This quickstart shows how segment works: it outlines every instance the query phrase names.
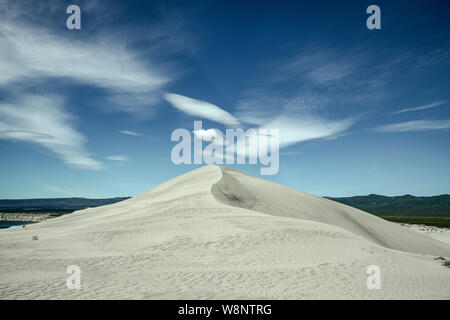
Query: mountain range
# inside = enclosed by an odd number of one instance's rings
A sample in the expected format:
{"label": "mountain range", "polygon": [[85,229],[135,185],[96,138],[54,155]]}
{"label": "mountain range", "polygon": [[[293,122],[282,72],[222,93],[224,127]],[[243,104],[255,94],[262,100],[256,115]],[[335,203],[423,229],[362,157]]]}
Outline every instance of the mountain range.
{"label": "mountain range", "polygon": [[[446,194],[434,196],[414,196],[410,195],[396,196],[391,197],[382,195],[371,194],[366,196],[338,197],[323,197],[325,198],[360,209],[378,216],[402,216],[443,217],[450,217],[450,195]],[[116,197],[114,198],[95,199],[83,198],[60,198],[26,199],[0,200],[0,212],[10,212],[19,213],[29,212],[38,213],[42,212],[51,213],[67,213],[91,207],[96,207],[114,203],[129,199],[129,197]]]}
{"label": "mountain range", "polygon": [[408,216],[443,217],[450,217],[450,195],[446,194],[434,196],[414,196],[410,195],[396,196],[392,197],[374,194],[364,196],[342,197],[341,198],[327,197],[328,199],[354,207],[379,216]]}

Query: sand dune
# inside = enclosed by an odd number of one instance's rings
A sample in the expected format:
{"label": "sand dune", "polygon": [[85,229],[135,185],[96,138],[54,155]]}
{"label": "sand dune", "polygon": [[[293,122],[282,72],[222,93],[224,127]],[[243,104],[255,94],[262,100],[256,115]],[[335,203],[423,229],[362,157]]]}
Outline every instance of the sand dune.
{"label": "sand dune", "polygon": [[[442,266],[435,256],[450,257],[449,245],[353,208],[325,199],[303,193],[263,180],[249,177],[238,171],[211,166],[206,166],[175,178],[143,194],[115,204],[78,211],[71,214],[25,227],[15,227],[0,231],[0,298],[5,299],[68,299],[123,298],[154,299],[168,298],[181,299],[283,299],[349,298],[354,299],[450,299],[450,269]],[[80,266],[82,273],[80,290],[66,289],[66,268],[70,265]],[[367,267],[374,264],[381,266],[381,290],[369,290],[366,285]]]}
{"label": "sand dune", "polygon": [[278,184],[263,180],[250,177],[238,171],[231,169],[223,169],[223,178],[213,186],[212,193],[218,200],[224,203],[276,216],[282,216],[314,221],[325,223],[340,227],[373,242],[389,248],[415,253],[450,256],[450,246],[421,235],[390,222],[349,206],[326,199],[300,192]]}

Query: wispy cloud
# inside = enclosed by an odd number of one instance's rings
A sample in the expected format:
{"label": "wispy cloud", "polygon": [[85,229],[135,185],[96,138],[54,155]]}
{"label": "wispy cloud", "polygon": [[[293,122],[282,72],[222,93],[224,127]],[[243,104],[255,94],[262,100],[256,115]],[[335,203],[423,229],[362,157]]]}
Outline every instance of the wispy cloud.
{"label": "wispy cloud", "polygon": [[[55,14],[66,14],[64,4],[51,1],[22,1],[0,0],[0,87],[13,97],[12,102],[5,100],[0,105],[0,139],[34,142],[49,149],[59,156],[70,167],[91,170],[98,170],[102,168],[102,164],[90,156],[85,147],[86,138],[74,128],[72,114],[64,107],[64,99],[60,96],[48,94],[52,90],[48,83],[69,84],[81,85],[95,88],[97,93],[90,97],[90,103],[101,105],[109,112],[124,112],[135,115],[152,113],[148,107],[154,105],[161,100],[164,86],[172,80],[178,73],[170,69],[168,59],[162,64],[156,56],[157,49],[160,56],[169,51],[178,52],[173,48],[180,45],[169,38],[161,27],[151,28],[141,35],[147,38],[156,39],[159,47],[148,49],[145,58],[133,43],[138,40],[132,36],[132,30],[105,30],[100,26],[90,33],[73,32],[68,34],[66,29],[48,28],[54,24],[53,18]],[[100,7],[98,1],[85,2],[81,1],[83,13]],[[136,136],[141,134],[132,131],[124,130],[120,133]],[[39,91],[46,93],[38,95]]]}
{"label": "wispy cloud", "polygon": [[[49,27],[54,25],[54,16],[60,11],[65,14],[64,4],[51,1],[24,1],[0,0],[0,81],[0,85],[12,92],[18,87],[48,88],[47,83],[57,78],[63,83],[87,85],[99,89],[91,99],[93,103],[108,112],[123,112],[143,118],[154,114],[154,108],[162,98],[163,89],[170,81],[186,72],[177,61],[186,47],[184,42],[178,41],[183,22],[170,23],[164,15],[144,31],[136,27],[128,29],[111,29],[109,23],[104,27],[101,23],[88,33],[74,32],[70,33],[63,29]],[[96,2],[81,2],[83,12],[98,9],[100,3]],[[109,22],[111,17],[106,14],[101,17]],[[190,41],[188,46],[195,47],[195,41]],[[115,12],[117,8],[111,8],[110,12]],[[150,44],[143,47],[141,43]]]}
{"label": "wispy cloud", "polygon": [[0,84],[10,84],[29,79],[46,77],[69,78],[84,84],[92,85],[122,93],[148,93],[159,89],[169,80],[167,76],[157,71],[155,67],[141,63],[133,53],[128,50],[125,42],[109,37],[96,38],[89,41],[83,41],[59,37],[53,34],[48,30],[34,26],[33,27],[15,23],[2,22],[0,26],[0,46],[4,49],[0,50],[0,66],[2,70],[0,77]]}
{"label": "wispy cloud", "polygon": [[267,97],[262,90],[260,91],[254,91],[251,95],[247,95],[244,100],[240,102],[237,114],[242,121],[249,123],[257,124],[261,129],[279,129],[280,149],[301,142],[318,139],[333,139],[345,134],[350,127],[359,119],[359,116],[336,117],[330,110],[330,105],[333,105],[333,99],[317,94],[306,92],[289,97],[270,93]]}
{"label": "wispy cloud", "polygon": [[[348,117],[340,119],[333,119],[319,113],[322,106],[328,102],[327,100],[315,95],[303,95],[287,98],[275,94],[267,98],[262,91],[254,90],[244,103],[240,105],[237,118],[219,107],[204,101],[197,100],[176,94],[167,94],[166,99],[176,108],[185,113],[197,116],[234,127],[242,122],[252,125],[257,125],[256,129],[279,130],[279,147],[283,148],[301,142],[317,139],[332,139],[343,135],[356,121],[358,117]],[[193,132],[198,137],[206,141],[212,141],[216,136],[214,129]],[[222,144],[221,140],[215,143]]]}
{"label": "wispy cloud", "polygon": [[134,131],[125,130],[122,130],[118,132],[125,135],[135,136],[139,136],[143,135],[139,133]]}
{"label": "wispy cloud", "polygon": [[102,168],[101,163],[93,159],[87,152],[84,146],[87,139],[73,127],[73,116],[63,107],[63,99],[58,96],[49,96],[25,95],[11,103],[5,104],[0,104],[0,139],[14,140],[30,142],[36,143],[49,149],[59,156],[68,166],[76,168],[90,170],[98,170]]}
{"label": "wispy cloud", "polygon": [[106,159],[113,161],[128,161],[128,157],[123,155],[110,155],[112,156],[107,156]]}
{"label": "wispy cloud", "polygon": [[[279,129],[280,135],[280,146],[284,147],[294,144],[315,139],[332,139],[347,134],[349,130],[362,116],[361,108],[354,108],[364,103],[366,113],[368,106],[368,100],[371,104],[383,95],[378,89],[384,85],[389,77],[387,69],[372,66],[367,56],[357,49],[353,50],[315,47],[303,50],[301,54],[276,63],[259,77],[254,86],[245,91],[238,103],[235,115],[243,122],[259,125],[261,127]],[[371,73],[370,84],[367,80],[367,73]]]}
{"label": "wispy cloud", "polygon": [[[316,46],[302,51],[301,53],[281,63],[279,67],[275,68],[274,76],[270,77],[278,80],[276,81],[290,81],[301,82],[306,85],[318,88],[322,87],[333,88],[360,90],[382,86],[385,83],[390,71],[383,63],[379,63],[374,66],[371,62],[372,57],[367,55],[361,48],[331,48]],[[370,73],[370,80],[366,75]]]}
{"label": "wispy cloud", "polygon": [[209,129],[205,130],[204,129],[200,130],[194,130],[193,132],[196,138],[205,141],[210,142],[214,141],[214,143],[219,145],[224,143],[222,135],[223,134],[219,131],[215,129]]}
{"label": "wispy cloud", "polygon": [[219,107],[211,103],[191,98],[177,94],[171,93],[165,94],[165,99],[174,107],[184,113],[194,116],[196,116],[211,120],[216,122],[235,127],[240,125],[240,121],[226,111]]}
{"label": "wispy cloud", "polygon": [[356,120],[351,118],[340,120],[331,120],[311,115],[304,117],[297,117],[285,114],[263,126],[262,128],[273,129],[279,129],[279,137],[280,149],[297,143],[317,139],[332,139],[338,137],[343,134],[346,130],[352,126],[355,121]]}
{"label": "wispy cloud", "polygon": [[[274,129],[279,130],[279,147],[283,148],[298,143],[310,140],[319,139],[332,139],[344,134],[345,131],[353,125],[357,118],[356,117],[332,120],[315,113],[316,109],[313,100],[303,99],[278,99],[278,108],[273,109],[262,103],[253,109],[247,108],[245,112],[241,110],[239,115],[242,120],[248,120],[248,123],[260,125],[256,129],[264,129],[269,131]],[[170,94],[167,98],[176,108],[181,110],[186,113],[194,115],[221,123],[236,126],[240,121],[224,110],[207,102],[197,100],[178,95]],[[213,141],[220,146],[223,142],[215,129],[194,131],[196,137],[205,141]],[[256,117],[253,115],[256,111]]]}
{"label": "wispy cloud", "polygon": [[417,120],[391,124],[385,125],[375,128],[376,131],[383,132],[399,132],[420,131],[441,130],[450,128],[450,119],[445,120]]}
{"label": "wispy cloud", "polygon": [[441,101],[436,101],[429,104],[424,105],[420,106],[407,108],[394,112],[390,113],[393,114],[397,114],[414,111],[423,110],[433,108],[441,105],[446,104],[450,102],[450,100],[439,100]]}

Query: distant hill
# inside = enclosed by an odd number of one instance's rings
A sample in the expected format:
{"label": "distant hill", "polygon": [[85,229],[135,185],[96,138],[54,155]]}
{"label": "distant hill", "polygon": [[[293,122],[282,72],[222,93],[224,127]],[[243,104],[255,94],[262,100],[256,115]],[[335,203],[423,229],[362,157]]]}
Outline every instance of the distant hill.
{"label": "distant hill", "polygon": [[[362,210],[380,216],[443,217],[450,217],[450,195],[446,194],[444,195],[425,197],[417,197],[409,195],[391,197],[380,195],[372,194],[367,196],[359,196],[335,198],[336,197],[324,197],[331,200],[339,202]],[[68,213],[90,207],[96,207],[114,203],[129,199],[129,197],[118,197],[114,198],[99,199],[77,198],[58,198],[36,199],[0,200],[0,212],[11,213]]]}
{"label": "distant hill", "polygon": [[422,197],[416,197],[411,195],[407,195],[391,197],[374,194],[366,196],[359,196],[335,198],[331,197],[325,197],[331,200],[339,202],[365,211],[380,216],[409,216],[450,217],[450,194],[445,194],[436,196]]}
{"label": "distant hill", "polygon": [[130,197],[117,197],[115,198],[98,199],[78,198],[56,198],[34,199],[3,200],[0,200],[0,212],[15,213],[21,213],[25,212],[34,213],[41,213],[45,212],[50,213],[54,212],[63,213],[67,213],[91,207],[97,207],[122,201],[127,199]]}

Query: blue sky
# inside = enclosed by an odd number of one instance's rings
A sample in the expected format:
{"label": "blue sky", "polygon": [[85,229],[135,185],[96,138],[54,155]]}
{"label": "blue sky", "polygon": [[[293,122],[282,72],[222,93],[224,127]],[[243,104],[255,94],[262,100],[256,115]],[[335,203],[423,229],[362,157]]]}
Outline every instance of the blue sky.
{"label": "blue sky", "polygon": [[[271,1],[20,1],[0,0],[0,198],[70,197],[79,196],[92,198],[137,195],[198,165],[173,165],[170,155],[175,143],[170,140],[172,131],[178,128],[193,130],[193,120],[202,120],[204,129],[215,128],[223,131],[236,120],[244,129],[269,125],[280,129],[280,163],[277,175],[262,177],[302,191],[323,196],[345,196],[375,193],[390,195],[436,195],[450,192],[450,77],[450,4],[446,1]],[[381,30],[368,30],[366,9],[371,3],[381,7]],[[81,30],[68,30],[66,9],[72,3],[81,7]],[[259,165],[233,165],[233,167],[259,177]]]}

